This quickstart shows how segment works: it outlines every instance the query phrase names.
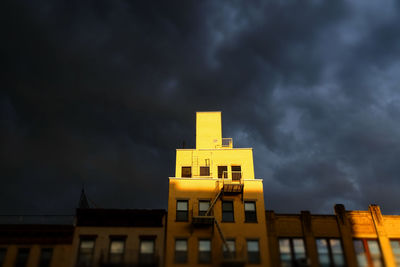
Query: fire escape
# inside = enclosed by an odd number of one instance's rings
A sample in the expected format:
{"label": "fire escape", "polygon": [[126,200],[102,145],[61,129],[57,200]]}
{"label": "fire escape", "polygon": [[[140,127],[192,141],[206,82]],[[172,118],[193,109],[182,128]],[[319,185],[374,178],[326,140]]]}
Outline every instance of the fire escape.
{"label": "fire escape", "polygon": [[217,190],[216,194],[210,203],[208,210],[206,211],[204,215],[192,216],[192,223],[193,227],[203,228],[206,227],[211,227],[215,224],[219,235],[227,253],[224,256],[221,262],[221,266],[236,266],[241,267],[245,265],[245,260],[237,255],[237,251],[231,251],[231,249],[228,245],[227,241],[224,235],[219,222],[215,218],[212,214],[213,208],[219,199],[225,195],[241,195],[241,199],[243,200],[243,191],[244,185],[241,178],[241,172],[232,172],[232,179],[227,179],[227,172],[223,172],[222,179],[218,181]]}

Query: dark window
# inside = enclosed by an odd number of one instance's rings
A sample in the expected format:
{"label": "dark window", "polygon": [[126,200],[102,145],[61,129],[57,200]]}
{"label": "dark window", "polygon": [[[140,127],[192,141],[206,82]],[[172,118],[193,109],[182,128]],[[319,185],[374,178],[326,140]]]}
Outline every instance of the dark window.
{"label": "dark window", "polygon": [[285,266],[283,267],[290,266],[301,266],[306,265],[306,253],[303,239],[301,238],[280,238],[279,241],[279,248],[280,252],[281,266]]}
{"label": "dark window", "polygon": [[208,238],[207,240],[199,240],[198,245],[198,262],[201,263],[210,263],[211,261],[211,242]]}
{"label": "dark window", "polygon": [[176,216],[176,221],[187,221],[188,219],[188,200],[179,200],[177,201]]}
{"label": "dark window", "polygon": [[245,222],[257,222],[257,220],[256,205],[254,201],[246,201],[244,202],[245,216]]}
{"label": "dark window", "polygon": [[393,253],[396,263],[397,266],[400,266],[400,240],[390,240],[390,242],[392,249]]}
{"label": "dark window", "polygon": [[109,263],[112,264],[119,264],[123,262],[123,259],[125,251],[125,238],[121,238],[113,238],[110,240],[109,259]]}
{"label": "dark window", "polygon": [[18,251],[16,260],[15,265],[15,267],[25,267],[27,265],[30,249],[28,248],[19,248]]}
{"label": "dark window", "polygon": [[42,248],[41,251],[39,265],[39,267],[49,267],[51,262],[53,251],[53,249],[51,248]]}
{"label": "dark window", "polygon": [[232,180],[240,180],[242,175],[241,174],[241,166],[231,166],[232,174]]}
{"label": "dark window", "polygon": [[218,178],[228,178],[227,166],[218,166]]}
{"label": "dark window", "polygon": [[82,238],[80,241],[79,250],[77,266],[91,266],[93,261],[94,248],[95,244],[95,239],[93,238]]}
{"label": "dark window", "polygon": [[234,214],[233,205],[233,201],[222,201],[222,221],[225,222],[233,222],[234,220]]}
{"label": "dark window", "polygon": [[210,205],[210,201],[199,201],[199,216],[205,216],[208,209]]}
{"label": "dark window", "polygon": [[200,176],[210,176],[210,167],[208,166],[201,166],[200,169]]}
{"label": "dark window", "polygon": [[147,238],[145,239],[141,238],[140,242],[139,261],[141,265],[153,265],[156,263],[155,254],[155,242],[154,238],[150,239],[151,238]]}
{"label": "dark window", "polygon": [[317,247],[319,262],[321,267],[326,267],[341,266],[339,267],[345,266],[345,262],[341,243],[340,239],[334,238],[318,238],[317,240],[316,238]]}
{"label": "dark window", "polygon": [[353,242],[356,254],[358,265],[361,267],[373,266],[374,267],[379,267],[383,266],[383,264],[381,252],[378,242],[376,239],[354,239]]}
{"label": "dark window", "polygon": [[182,172],[181,177],[192,177],[191,168],[192,167],[182,167]]}
{"label": "dark window", "polygon": [[3,265],[7,251],[7,248],[0,248],[0,266],[4,266]]}
{"label": "dark window", "polygon": [[175,263],[185,263],[187,262],[187,258],[188,246],[187,239],[176,239],[175,242]]}
{"label": "dark window", "polygon": [[[223,244],[223,257],[226,259],[234,259],[236,255],[236,251],[235,240],[231,240],[233,239],[229,240],[226,240],[226,244]],[[228,249],[229,247],[229,251]]]}
{"label": "dark window", "polygon": [[260,258],[259,241],[257,240],[247,240],[247,246],[248,262],[251,263],[256,263],[254,264],[260,263]]}

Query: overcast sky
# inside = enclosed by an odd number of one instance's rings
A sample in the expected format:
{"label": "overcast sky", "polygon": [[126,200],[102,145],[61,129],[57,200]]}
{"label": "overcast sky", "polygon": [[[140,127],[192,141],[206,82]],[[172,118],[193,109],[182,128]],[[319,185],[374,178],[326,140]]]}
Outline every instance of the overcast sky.
{"label": "overcast sky", "polygon": [[235,147],[254,147],[255,177],[264,179],[264,193],[266,208],[281,212],[299,212],[304,209],[316,213],[333,213],[334,203],[343,203],[347,209],[367,209],[370,203],[379,204],[384,214],[400,214],[400,2],[395,0],[307,1],[202,1],[46,0],[38,1],[6,0],[0,12],[2,18],[0,116],[0,213],[56,213],[73,214],[83,183],[91,201],[104,208],[167,208],[168,178],[175,175],[175,149],[180,147],[184,140],[189,148],[195,145],[195,112],[221,110],[223,122],[223,137],[233,137]]}

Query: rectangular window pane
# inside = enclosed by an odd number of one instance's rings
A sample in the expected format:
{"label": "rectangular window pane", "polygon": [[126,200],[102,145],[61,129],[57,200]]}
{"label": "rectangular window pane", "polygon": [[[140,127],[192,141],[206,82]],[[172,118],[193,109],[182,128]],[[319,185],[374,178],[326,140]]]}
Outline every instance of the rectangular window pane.
{"label": "rectangular window pane", "polygon": [[241,166],[231,166],[232,176],[232,180],[240,180],[241,178]]}
{"label": "rectangular window pane", "polygon": [[187,221],[188,219],[188,201],[186,200],[178,200],[177,203],[176,220],[177,221]]}
{"label": "rectangular window pane", "polygon": [[250,201],[248,201],[244,203],[245,213],[245,221],[248,222],[257,222],[256,206],[254,201],[248,202]]}
{"label": "rectangular window pane", "polygon": [[233,206],[233,202],[231,201],[223,201],[222,204],[222,221],[225,222],[233,222],[234,220]]}
{"label": "rectangular window pane", "polygon": [[328,242],[327,239],[316,239],[319,262],[321,267],[327,267],[331,266],[331,262],[329,254]]}
{"label": "rectangular window pane", "polygon": [[210,205],[210,201],[199,201],[199,216],[203,216],[207,214],[206,213]]}
{"label": "rectangular window pane", "polygon": [[141,240],[140,245],[140,253],[143,254],[153,254],[154,252],[154,240]]}
{"label": "rectangular window pane", "polygon": [[366,267],[368,266],[368,262],[367,257],[363,243],[363,241],[358,239],[355,239],[353,242],[356,254],[357,260],[359,267]]}
{"label": "rectangular window pane", "polygon": [[260,261],[259,247],[259,243],[258,240],[247,240],[247,246],[248,262],[251,263],[259,263]]}
{"label": "rectangular window pane", "polygon": [[7,248],[0,248],[0,266],[4,266],[3,265],[7,251]]}
{"label": "rectangular window pane", "polygon": [[380,248],[377,240],[367,240],[367,242],[371,258],[372,261],[374,265],[374,267],[379,267],[383,266],[382,261]]}
{"label": "rectangular window pane", "polygon": [[198,245],[198,251],[199,259],[199,263],[210,263],[211,261],[211,241],[209,240],[199,240]]}
{"label": "rectangular window pane", "polygon": [[109,260],[110,263],[115,264],[121,263],[123,260],[124,253],[125,247],[125,240],[121,239],[110,240]]}
{"label": "rectangular window pane", "polygon": [[182,167],[182,172],[181,176],[184,177],[190,177],[188,178],[192,177],[191,171],[191,167]]}
{"label": "rectangular window pane", "polygon": [[[227,245],[223,244],[223,257],[227,259],[230,258],[235,258],[236,250],[235,244],[235,240],[228,240],[227,239],[226,244]],[[228,246],[229,250],[228,250],[226,246]]]}
{"label": "rectangular window pane", "polygon": [[279,239],[279,243],[280,257],[282,265],[283,266],[291,266],[292,258],[291,251],[290,240],[287,238],[281,238],[283,239]]}
{"label": "rectangular window pane", "polygon": [[19,248],[18,251],[16,260],[15,265],[15,267],[25,267],[27,263],[29,255],[30,249],[28,248]]}
{"label": "rectangular window pane", "polygon": [[339,239],[331,239],[330,238],[329,243],[331,250],[333,261],[335,266],[340,266],[338,267],[345,266],[345,261],[341,243],[341,240]]}
{"label": "rectangular window pane", "polygon": [[302,260],[306,258],[305,253],[305,251],[304,242],[302,238],[295,238],[291,241],[293,241],[294,255],[296,260]]}
{"label": "rectangular window pane", "polygon": [[395,256],[396,266],[400,267],[400,241],[398,240],[391,240],[390,242],[393,252],[394,258]]}
{"label": "rectangular window pane", "polygon": [[156,263],[155,253],[155,240],[153,239],[141,239],[140,242],[139,255],[139,259],[140,265],[152,265]]}
{"label": "rectangular window pane", "polygon": [[200,176],[210,176],[210,168],[207,166],[201,166],[200,169]]}
{"label": "rectangular window pane", "polygon": [[187,249],[188,251],[187,240],[185,239],[177,239],[175,242],[175,263],[186,263],[187,261]]}
{"label": "rectangular window pane", "polygon": [[228,171],[227,166],[218,166],[218,178],[227,178],[228,176],[227,169]]}
{"label": "rectangular window pane", "polygon": [[94,247],[95,243],[94,239],[82,239],[80,243],[78,259],[78,265],[81,266],[89,266],[92,264],[93,258]]}
{"label": "rectangular window pane", "polygon": [[50,265],[53,252],[53,249],[51,248],[42,248],[41,251],[39,265],[39,267],[49,267]]}

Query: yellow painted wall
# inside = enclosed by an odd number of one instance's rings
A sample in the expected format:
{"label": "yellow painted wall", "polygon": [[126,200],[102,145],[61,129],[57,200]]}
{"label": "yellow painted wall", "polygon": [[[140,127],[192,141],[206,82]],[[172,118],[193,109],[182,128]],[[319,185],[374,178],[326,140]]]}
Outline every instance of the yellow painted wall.
{"label": "yellow painted wall", "polygon": [[222,133],[221,116],[221,112],[217,111],[218,112],[196,112],[196,149],[212,149],[221,146],[222,142]]}

